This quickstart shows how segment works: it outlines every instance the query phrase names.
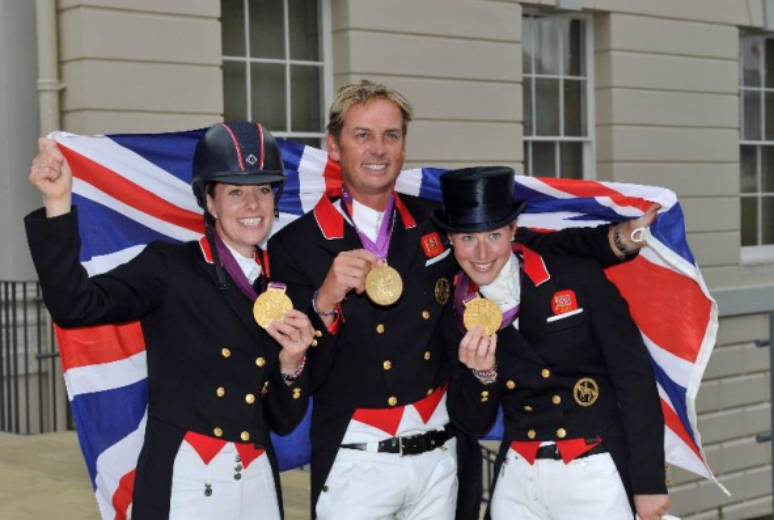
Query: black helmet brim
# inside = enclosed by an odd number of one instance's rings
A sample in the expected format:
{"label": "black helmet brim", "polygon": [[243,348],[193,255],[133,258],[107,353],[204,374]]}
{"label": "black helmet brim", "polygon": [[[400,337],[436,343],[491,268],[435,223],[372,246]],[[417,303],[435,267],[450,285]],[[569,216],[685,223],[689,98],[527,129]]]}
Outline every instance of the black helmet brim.
{"label": "black helmet brim", "polygon": [[235,185],[250,185],[269,184],[284,183],[286,179],[284,172],[278,171],[255,169],[247,169],[243,171],[228,171],[213,173],[205,184],[214,183],[219,183]]}

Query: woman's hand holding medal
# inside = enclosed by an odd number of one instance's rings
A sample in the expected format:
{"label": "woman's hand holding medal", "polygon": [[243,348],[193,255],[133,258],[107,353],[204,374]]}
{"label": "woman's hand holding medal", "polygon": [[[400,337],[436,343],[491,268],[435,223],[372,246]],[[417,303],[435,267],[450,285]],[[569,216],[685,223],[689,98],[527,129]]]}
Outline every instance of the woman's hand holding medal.
{"label": "woman's hand holding medal", "polygon": [[273,320],[266,329],[267,333],[281,345],[282,349],[279,354],[279,358],[282,373],[294,373],[300,366],[308,349],[314,338],[314,328],[306,314],[294,309],[286,310],[281,321]]}
{"label": "woman's hand holding medal", "polygon": [[459,351],[459,359],[462,364],[475,371],[480,372],[486,372],[494,370],[496,365],[495,356],[497,344],[497,334],[486,335],[482,326],[475,326],[468,331],[460,342]]}

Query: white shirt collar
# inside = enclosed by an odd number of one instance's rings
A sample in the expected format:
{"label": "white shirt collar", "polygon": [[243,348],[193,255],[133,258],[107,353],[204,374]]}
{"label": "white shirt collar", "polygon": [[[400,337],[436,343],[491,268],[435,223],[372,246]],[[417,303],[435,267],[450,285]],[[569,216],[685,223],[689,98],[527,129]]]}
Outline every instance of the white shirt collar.
{"label": "white shirt collar", "polygon": [[[352,202],[352,219],[356,227],[369,238],[373,242],[377,241],[378,234],[385,212],[379,212],[353,199]],[[343,201],[340,199],[335,207],[346,217],[348,217],[342,208]]]}
{"label": "white shirt collar", "polygon": [[503,312],[508,311],[520,303],[520,263],[516,255],[511,254],[509,259],[495,278],[490,284],[479,288],[484,297],[493,301],[498,305]]}
{"label": "white shirt collar", "polygon": [[262,266],[257,263],[255,258],[255,254],[249,258],[242,255],[234,249],[224,240],[223,242],[231,253],[242,271],[245,275],[250,283],[253,284],[257,278],[262,274]]}

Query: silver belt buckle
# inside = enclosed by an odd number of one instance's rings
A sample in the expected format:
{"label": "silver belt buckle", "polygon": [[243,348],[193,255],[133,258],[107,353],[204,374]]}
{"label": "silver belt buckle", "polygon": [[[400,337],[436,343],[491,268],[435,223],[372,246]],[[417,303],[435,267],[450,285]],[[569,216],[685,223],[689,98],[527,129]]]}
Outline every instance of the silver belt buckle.
{"label": "silver belt buckle", "polygon": [[426,434],[416,434],[414,435],[406,436],[402,436],[398,437],[399,443],[399,456],[402,457],[404,456],[403,449],[404,451],[404,439],[409,440],[414,439],[421,436]]}

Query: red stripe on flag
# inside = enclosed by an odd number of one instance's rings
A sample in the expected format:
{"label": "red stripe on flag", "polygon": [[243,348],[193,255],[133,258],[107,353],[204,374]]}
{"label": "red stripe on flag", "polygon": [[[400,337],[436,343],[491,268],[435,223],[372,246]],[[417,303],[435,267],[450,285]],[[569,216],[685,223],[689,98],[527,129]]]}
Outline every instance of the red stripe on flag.
{"label": "red stripe on flag", "polygon": [[152,192],[147,190],[119,175],[102,165],[60,144],[60,149],[65,156],[75,176],[107,194],[138,210],[161,220],[198,233],[204,234],[204,223],[201,215],[175,206]]}
{"label": "red stripe on flag", "polygon": [[127,324],[63,329],[57,326],[55,328],[57,338],[60,348],[62,363],[64,370],[74,368],[124,360],[145,350],[144,336],[139,321],[135,321]]}
{"label": "red stripe on flag", "polygon": [[711,316],[711,303],[702,292],[698,284],[691,279],[676,272],[652,263],[641,256],[630,261],[606,269],[607,276],[616,286],[629,305],[630,312],[635,322],[647,337],[662,348],[676,356],[693,363],[697,359]]}
{"label": "red stripe on flag", "polygon": [[555,189],[568,193],[577,197],[609,197],[616,205],[624,207],[634,207],[646,212],[653,203],[641,198],[627,196],[600,183],[591,181],[568,179],[540,178],[541,181]]}
{"label": "red stripe on flag", "polygon": [[128,509],[132,502],[134,482],[135,482],[136,470],[132,470],[121,478],[117,488],[112,498],[112,504],[115,511],[115,515],[114,520],[127,520],[128,516]]}
{"label": "red stripe on flag", "polygon": [[341,196],[342,178],[340,164],[328,158],[323,173],[326,187],[325,194],[329,197],[337,197]]}
{"label": "red stripe on flag", "polygon": [[666,427],[678,436],[682,441],[696,456],[700,460],[706,464],[699,449],[691,436],[685,428],[676,412],[671,407],[662,397],[661,399],[661,405]]}

